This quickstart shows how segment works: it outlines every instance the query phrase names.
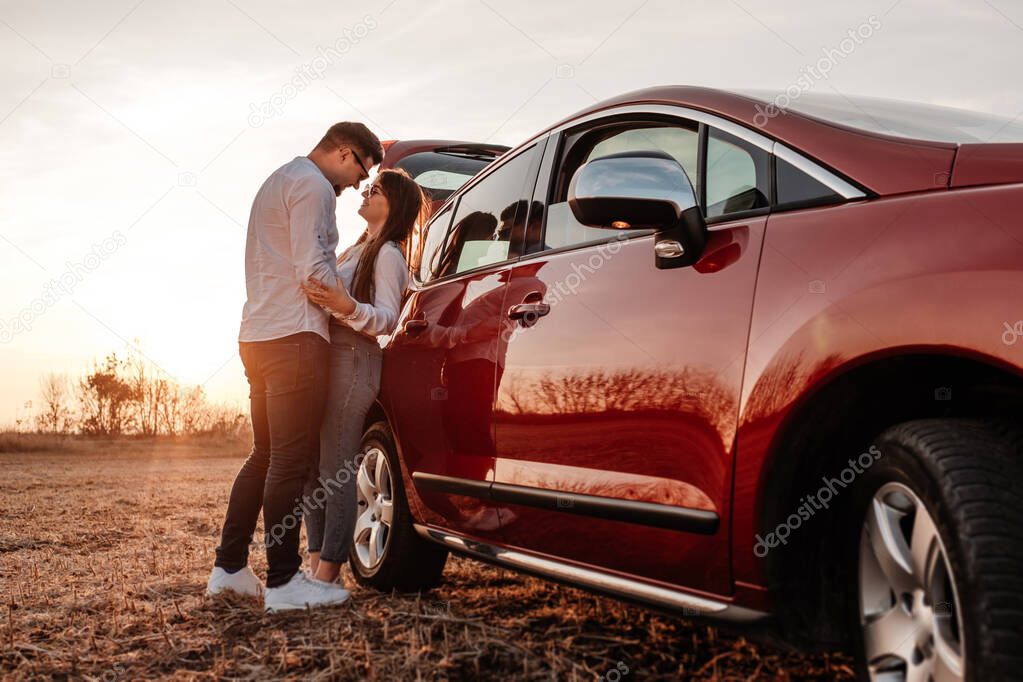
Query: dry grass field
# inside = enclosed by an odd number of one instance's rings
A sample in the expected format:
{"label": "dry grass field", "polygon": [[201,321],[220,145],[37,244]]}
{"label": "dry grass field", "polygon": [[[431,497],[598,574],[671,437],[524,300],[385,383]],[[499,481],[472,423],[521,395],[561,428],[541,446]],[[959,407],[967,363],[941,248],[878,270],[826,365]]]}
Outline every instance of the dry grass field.
{"label": "dry grass field", "polygon": [[[459,558],[450,558],[443,586],[424,596],[383,595],[355,586],[350,604],[320,612],[265,616],[257,603],[239,598],[206,598],[203,593],[230,484],[243,456],[239,443],[39,442],[33,452],[15,452],[17,443],[0,442],[0,678],[122,680],[149,678],[200,679],[431,679],[644,680],[649,679],[748,680],[852,679],[850,663],[843,655],[804,655],[719,631],[705,624],[659,615],[610,600]],[[257,575],[266,568],[262,556],[254,557]]]}

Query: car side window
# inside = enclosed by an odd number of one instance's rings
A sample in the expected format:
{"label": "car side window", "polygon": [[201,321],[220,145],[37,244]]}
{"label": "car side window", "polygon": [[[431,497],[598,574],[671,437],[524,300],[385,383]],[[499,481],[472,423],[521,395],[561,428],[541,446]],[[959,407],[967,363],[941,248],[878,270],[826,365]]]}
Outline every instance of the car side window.
{"label": "car side window", "polygon": [[436,268],[440,254],[441,247],[443,246],[451,218],[452,208],[450,203],[428,224],[418,265],[418,279],[422,282],[428,281]]}
{"label": "car side window", "polygon": [[775,182],[776,194],[776,204],[779,209],[796,208],[837,203],[844,201],[843,197],[828,186],[807,174],[782,158],[776,158],[776,178]]}
{"label": "car side window", "polygon": [[654,150],[664,152],[675,158],[686,172],[698,193],[699,181],[698,168],[699,146],[699,130],[697,124],[680,121],[677,125],[661,122],[636,122],[606,126],[568,136],[565,141],[563,155],[554,194],[548,207],[543,248],[555,249],[619,236],[630,231],[584,226],[576,220],[568,205],[567,189],[573,173],[589,160],[621,152]]}
{"label": "car side window", "polygon": [[516,257],[521,246],[528,206],[527,195],[532,189],[531,179],[535,180],[535,172],[530,174],[535,156],[535,147],[531,147],[509,160],[462,194],[458,201],[444,248],[432,260],[432,277],[438,278],[497,263]]}
{"label": "car side window", "polygon": [[708,133],[706,159],[706,181],[705,214],[707,218],[714,218],[770,206],[770,154],[758,147],[735,136],[715,128],[710,128]]}

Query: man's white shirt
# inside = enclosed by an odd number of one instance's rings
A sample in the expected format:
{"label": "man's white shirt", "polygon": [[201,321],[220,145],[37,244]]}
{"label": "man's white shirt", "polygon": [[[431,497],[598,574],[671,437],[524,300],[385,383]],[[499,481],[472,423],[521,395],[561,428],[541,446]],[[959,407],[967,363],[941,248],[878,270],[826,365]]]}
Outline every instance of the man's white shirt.
{"label": "man's white shirt", "polygon": [[299,285],[311,276],[332,287],[338,285],[335,250],[339,241],[336,220],[336,197],[333,187],[314,163],[306,157],[300,156],[270,174],[257,193],[250,213],[245,254],[246,300],[243,310],[238,341],[246,342],[271,340],[306,331],[314,332],[329,341],[328,314],[319,306],[310,302]]}

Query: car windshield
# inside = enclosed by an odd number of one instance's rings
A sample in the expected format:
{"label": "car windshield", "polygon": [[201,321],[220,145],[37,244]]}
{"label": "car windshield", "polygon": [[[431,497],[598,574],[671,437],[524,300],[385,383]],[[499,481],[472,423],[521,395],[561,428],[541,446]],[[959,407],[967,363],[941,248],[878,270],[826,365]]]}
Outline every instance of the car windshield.
{"label": "car windshield", "polygon": [[739,93],[770,104],[783,105],[785,109],[842,125],[872,132],[907,138],[955,143],[1023,142],[1023,117],[1018,116],[1014,119],[962,109],[904,101],[834,94],[805,92],[794,98],[784,93],[761,90],[748,90]]}

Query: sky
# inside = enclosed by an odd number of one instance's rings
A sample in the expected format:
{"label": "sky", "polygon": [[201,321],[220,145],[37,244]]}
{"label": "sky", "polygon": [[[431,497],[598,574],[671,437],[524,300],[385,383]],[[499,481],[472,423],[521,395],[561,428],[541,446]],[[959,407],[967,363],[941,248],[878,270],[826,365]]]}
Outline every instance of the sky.
{"label": "sky", "polygon": [[[902,99],[961,107],[1015,118],[1023,114],[1023,4],[1012,0],[866,0],[828,3],[790,0],[646,0],[545,2],[491,0],[328,2],[283,3],[266,0],[109,0],[90,2],[0,1],[0,411],[0,425],[13,424],[38,397],[40,376],[53,372],[81,376],[95,358],[134,347],[168,375],[187,385],[202,385],[213,400],[243,407],[247,389],[235,342],[244,297],[243,256],[248,209],[259,185],[276,167],[311,149],[331,123],[361,119],[383,139],[444,138],[516,144],[548,125],[599,100],[651,85],[688,84],[729,89],[807,87],[815,91]],[[351,189],[339,200],[338,219],[342,247],[354,241],[365,226],[355,213],[359,198]],[[825,77],[805,77],[827,54],[832,65]]]}

